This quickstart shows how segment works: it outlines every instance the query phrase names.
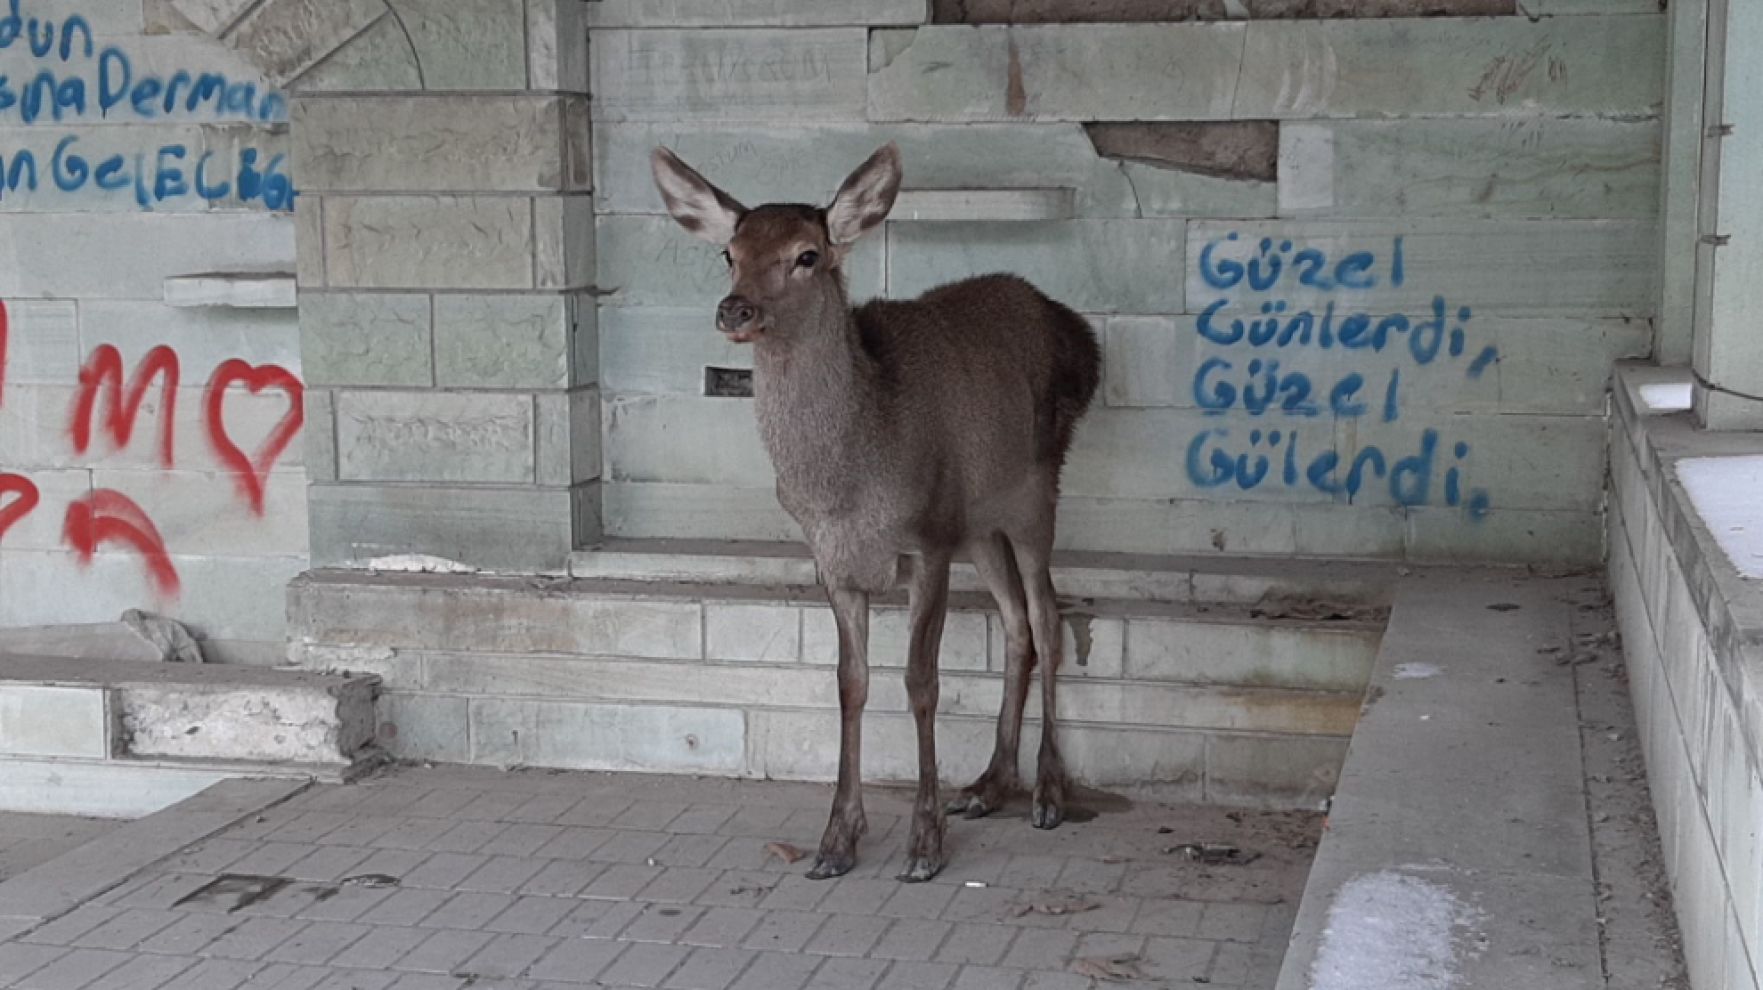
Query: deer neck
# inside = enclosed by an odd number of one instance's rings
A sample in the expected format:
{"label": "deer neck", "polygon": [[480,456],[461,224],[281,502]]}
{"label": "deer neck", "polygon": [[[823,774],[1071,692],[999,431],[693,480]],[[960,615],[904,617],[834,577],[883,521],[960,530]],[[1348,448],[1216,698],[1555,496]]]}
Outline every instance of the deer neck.
{"label": "deer neck", "polygon": [[757,414],[762,436],[777,474],[780,491],[802,506],[831,506],[846,502],[845,496],[863,481],[860,465],[876,459],[882,395],[873,361],[863,348],[852,310],[841,300],[828,319],[761,338],[756,344],[754,386]]}

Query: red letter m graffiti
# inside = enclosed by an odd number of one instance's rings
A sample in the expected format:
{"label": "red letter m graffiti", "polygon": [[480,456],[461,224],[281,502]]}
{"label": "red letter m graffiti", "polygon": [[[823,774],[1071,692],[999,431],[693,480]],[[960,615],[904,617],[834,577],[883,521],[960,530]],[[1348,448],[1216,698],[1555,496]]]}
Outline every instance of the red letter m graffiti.
{"label": "red letter m graffiti", "polygon": [[176,354],[163,344],[148,351],[125,388],[122,358],[115,347],[107,344],[97,347],[79,374],[80,388],[76,402],[71,433],[75,452],[84,454],[90,444],[93,414],[101,392],[108,401],[104,424],[118,450],[127,446],[139,411],[154,376],[160,376],[162,391],[160,460],[166,469],[173,467],[173,441],[176,394],[179,382],[179,364]]}

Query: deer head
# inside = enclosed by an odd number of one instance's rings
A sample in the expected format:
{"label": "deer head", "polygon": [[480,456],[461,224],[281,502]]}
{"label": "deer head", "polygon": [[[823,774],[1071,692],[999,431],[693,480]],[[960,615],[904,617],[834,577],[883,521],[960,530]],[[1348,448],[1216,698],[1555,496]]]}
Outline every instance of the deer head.
{"label": "deer head", "polygon": [[892,142],[875,152],[844,181],[829,206],[822,208],[796,204],[770,204],[748,210],[663,147],[656,147],[651,160],[654,179],[671,215],[690,233],[721,247],[730,270],[732,292],[717,305],[716,327],[736,342],[751,342],[765,335],[787,337],[836,320],[842,328],[847,308],[842,265],[855,242],[885,219],[898,192],[902,174],[899,150]]}

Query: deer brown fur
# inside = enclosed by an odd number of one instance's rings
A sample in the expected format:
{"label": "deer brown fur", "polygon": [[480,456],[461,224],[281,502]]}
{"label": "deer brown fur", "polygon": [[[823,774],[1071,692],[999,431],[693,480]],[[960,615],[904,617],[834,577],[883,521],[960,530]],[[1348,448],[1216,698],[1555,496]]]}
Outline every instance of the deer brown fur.
{"label": "deer brown fur", "polygon": [[809,876],[822,879],[850,871],[865,824],[860,785],[860,720],[868,692],[868,598],[894,587],[899,557],[909,556],[910,627],[906,682],[917,729],[920,773],[903,880],[928,880],[943,867],[944,807],[939,803],[934,718],[938,702],[937,659],[946,610],[949,564],[958,551],[973,562],[1000,609],[1008,647],[1004,695],[990,767],[948,806],[972,817],[990,813],[1019,789],[1017,747],[1030,672],[1040,665],[1044,714],[1031,816],[1035,827],[1053,828],[1063,819],[1067,780],[1056,739],[1055,675],[1060,663],[1060,621],[1049,570],[1060,472],[1076,426],[1098,384],[1101,354],[1087,321],[1014,275],[988,275],[941,286],[911,301],[872,301],[853,309],[848,300],[842,264],[858,237],[882,224],[902,180],[900,155],[890,143],[852,172],[827,208],[788,204],[746,209],[661,147],[652,155],[654,177],[671,214],[689,231],[726,249],[733,289],[717,308],[717,327],[734,340],[754,343],[754,396],[762,438],[775,469],[779,502],[801,526],[834,610],[838,628],[842,750],[831,817]]}

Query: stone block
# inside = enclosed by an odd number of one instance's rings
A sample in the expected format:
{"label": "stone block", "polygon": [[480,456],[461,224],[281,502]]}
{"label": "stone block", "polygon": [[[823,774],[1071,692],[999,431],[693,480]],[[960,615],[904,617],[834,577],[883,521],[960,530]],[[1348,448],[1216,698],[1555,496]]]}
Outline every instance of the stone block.
{"label": "stone block", "polygon": [[509,483],[533,482],[535,467],[535,430],[533,398],[527,394],[343,391],[336,394],[339,478],[345,481],[415,481]]}
{"label": "stone block", "polygon": [[127,819],[142,818],[196,795],[233,775],[225,770],[187,770],[162,767],[145,768],[112,762],[82,763],[59,760],[20,759],[0,762],[0,807],[19,812]]}
{"label": "stone block", "polygon": [[[1280,213],[1291,216],[1392,217],[1441,216],[1589,219],[1653,218],[1659,210],[1660,126],[1657,121],[1587,118],[1367,120],[1287,124],[1280,130]],[[1584,181],[1587,173],[1597,175],[1597,182]]]}
{"label": "stone block", "polygon": [[1468,519],[1461,511],[1443,508],[1408,509],[1407,554],[1411,559],[1439,561],[1478,561],[1586,566],[1594,565],[1603,555],[1602,533],[1597,512],[1512,509],[1502,510],[1497,507],[1480,520]]}
{"label": "stone block", "polygon": [[[248,152],[254,155],[254,167],[268,178],[245,194],[246,187],[234,178],[227,193],[213,200],[209,208],[214,211],[273,211],[285,214],[293,209],[303,188],[298,186],[292,166],[291,139],[286,123],[277,123],[266,126],[248,123],[206,124],[201,127],[203,153],[211,153],[223,167],[228,163],[243,163]],[[290,183],[286,190],[270,187],[278,178]],[[192,146],[191,157],[200,165],[201,157]],[[291,269],[284,263],[278,270],[286,272]],[[223,171],[220,179],[227,181]],[[194,178],[193,166],[189,175]]]}
{"label": "stone block", "polygon": [[705,606],[706,654],[710,660],[750,661],[773,663],[794,663],[802,660],[803,630],[803,609],[793,606],[707,602]]}
{"label": "stone block", "polygon": [[293,106],[294,168],[303,189],[312,192],[474,191],[533,192],[565,190],[579,177],[565,174],[563,98],[553,95],[526,93],[502,95],[329,97],[296,99]]}
{"label": "stone block", "polygon": [[1657,14],[1563,20],[1508,17],[1470,23],[1451,19],[1357,19],[1318,21],[1258,21],[1247,25],[1247,40],[1241,51],[1243,71],[1231,110],[1238,119],[1295,119],[1333,117],[1549,114],[1653,115],[1663,100],[1662,74],[1632,67],[1662,65],[1664,22]]}
{"label": "stone block", "polygon": [[727,485],[609,482],[602,484],[604,534],[611,537],[786,541],[796,542],[802,539],[801,530],[777,503],[774,487],[738,488]]}
{"label": "stone block", "polygon": [[323,92],[393,92],[423,90],[425,79],[410,42],[394,17],[383,17],[335,50],[295,81],[293,89],[298,93]]}
{"label": "stone block", "polygon": [[204,33],[217,36],[225,32],[253,4],[248,0],[170,0],[170,6],[193,25]]}
{"label": "stone block", "polygon": [[928,0],[836,0],[807,6],[786,0],[719,0],[707,3],[700,0],[601,0],[586,7],[589,28],[770,27],[913,25],[923,23],[929,19]]}
{"label": "stone block", "polygon": [[[1450,500],[1448,471],[1457,469],[1462,506],[1471,505],[1474,492],[1484,491],[1494,508],[1594,511],[1602,502],[1606,461],[1602,418],[1513,415],[1483,416],[1406,416],[1393,423],[1357,421],[1341,453],[1343,463],[1357,463],[1373,447],[1380,452],[1387,475],[1378,470],[1377,457],[1366,463],[1363,487],[1351,498],[1355,505],[1403,504],[1447,507]],[[1435,437],[1431,459],[1426,452],[1428,435]]]}
{"label": "stone block", "polygon": [[[1061,627],[1061,677],[1116,678],[1123,676],[1126,633],[1126,620],[1116,617],[1090,615],[1074,607],[1064,609]],[[1007,667],[1007,643],[1002,621],[996,614],[987,614],[990,633],[989,650],[989,666],[992,671],[1002,673]]]}
{"label": "stone block", "polygon": [[[236,493],[232,479],[222,473],[184,470],[156,471],[95,469],[90,472],[91,487],[121,491],[143,508],[173,553],[243,558],[258,555],[299,556],[305,554],[308,542],[304,473],[297,468],[275,470],[265,477],[263,512],[260,516]],[[56,511],[42,513],[45,517],[58,516],[60,503],[54,503]]]}
{"label": "stone block", "polygon": [[[687,664],[669,661],[648,662],[622,659],[498,657],[435,655],[424,658],[426,690],[471,696],[558,698],[601,703],[665,703],[687,705],[837,708],[836,678],[827,672],[748,663]],[[871,700],[888,710],[905,710],[903,688],[879,686]]]}
{"label": "stone block", "polygon": [[319,288],[324,286],[326,281],[323,233],[322,199],[311,196],[296,197],[294,216],[296,231],[296,279],[298,288]]}
{"label": "stone block", "polygon": [[845,28],[807,28],[782,32],[708,29],[672,30],[596,30],[590,50],[596,121],[671,120],[862,120],[865,115],[866,31],[859,27]]}
{"label": "stone block", "polygon": [[[758,711],[748,713],[753,735],[754,773],[773,779],[804,780],[831,780],[836,776],[838,751],[838,716],[836,712]],[[914,781],[918,773],[915,723],[911,715],[878,713],[867,714],[862,725],[863,779],[870,781]],[[944,783],[957,786],[971,782],[987,765],[994,731],[988,720],[938,718],[938,771]]]}
{"label": "stone block", "polygon": [[587,44],[588,21],[593,8],[580,0],[526,0],[528,88],[536,90],[587,93],[589,89],[589,66]]}
{"label": "stone block", "polygon": [[[1239,76],[1244,75],[1244,24],[1153,24],[1149,25],[951,26],[875,30],[869,38],[869,118],[882,121],[1129,120],[1220,120],[1232,118]],[[1268,117],[1272,115],[1237,113],[1237,117]],[[1171,61],[1170,52],[1182,52],[1180,61]]]}
{"label": "stone block", "polygon": [[705,368],[751,369],[752,348],[732,342],[714,329],[712,306],[692,309],[608,307],[601,307],[598,314],[602,384],[609,392],[701,396],[705,390]]}
{"label": "stone block", "polygon": [[5,378],[0,387],[10,384],[77,385],[78,371],[84,359],[77,320],[76,302],[60,300],[10,300],[6,301],[7,336]]}
{"label": "stone block", "polygon": [[605,409],[606,463],[609,480],[619,481],[683,483],[760,488],[773,484],[773,471],[761,442],[751,403],[717,399],[665,396],[608,396]]}
{"label": "stone block", "polygon": [[524,89],[527,81],[526,50],[526,14],[524,0],[387,0],[408,35],[425,89],[487,91]]}
{"label": "stone block", "polygon": [[[941,642],[939,666],[941,670],[985,671],[988,667],[988,621],[986,612],[959,608],[948,613]],[[904,608],[877,607],[871,611],[869,658],[871,667],[904,668],[907,662],[910,640],[910,612]],[[803,609],[802,659],[807,663],[833,665],[837,662],[839,651],[836,625],[829,607],[816,606]]]}
{"label": "stone block", "polygon": [[1185,407],[1193,405],[1189,354],[1195,349],[1190,333],[1177,318],[1154,316],[1119,316],[1106,318],[1100,334],[1103,344],[1103,380],[1101,398],[1106,405],[1121,407]]}
{"label": "stone block", "polygon": [[531,200],[517,197],[425,196],[361,196],[325,199],[323,220],[328,284],[334,287],[390,288],[529,289],[534,287],[534,226]]}
{"label": "stone block", "polygon": [[[214,367],[227,360],[238,358],[254,364],[274,364],[297,373],[303,371],[295,312],[215,307],[184,308],[149,302],[92,300],[80,303],[80,339],[87,355],[100,343],[115,346],[126,357],[145,354],[152,346],[165,345],[177,352],[186,384],[205,381]],[[12,305],[15,346],[18,342],[17,326],[20,307]]]}
{"label": "stone block", "polygon": [[1022,276],[1050,296],[1084,313],[1165,313],[1183,310],[1183,287],[1174,273],[1184,269],[1185,220],[1077,220],[1073,221],[911,225],[889,228],[887,288],[890,297],[907,298],[962,277],[1006,270]]}
{"label": "stone block", "polygon": [[362,566],[376,557],[414,553],[429,554],[497,572],[563,571],[574,540],[573,497],[568,489],[416,487],[314,484],[308,491],[312,539],[311,555],[314,566]]}
{"label": "stone block", "polygon": [[[441,346],[431,338],[431,300],[426,294],[304,292],[300,296],[299,326],[303,374],[308,384],[318,386],[428,386],[436,383],[435,356]],[[437,312],[443,304],[433,304]]]}
{"label": "stone block", "polygon": [[107,691],[100,686],[80,687],[19,683],[0,684],[0,753],[10,756],[33,756],[104,759],[113,752],[112,718],[107,701]]}
{"label": "stone block", "polygon": [[537,482],[543,485],[574,485],[599,479],[602,469],[600,416],[601,402],[597,389],[588,389],[541,393],[536,396],[537,454]]}
{"label": "stone block", "polygon": [[1206,736],[1205,802],[1248,807],[1320,809],[1334,793],[1348,749],[1347,740],[1331,738],[1216,733]]}
{"label": "stone block", "polygon": [[[394,649],[489,654],[542,654],[682,660],[702,660],[701,605],[692,601],[632,599],[592,593],[539,594],[524,580],[481,577],[410,580],[360,577],[349,574],[319,574],[296,583],[287,596],[291,633],[304,644],[370,644]],[[494,678],[492,662],[485,677]]]}
{"label": "stone block", "polygon": [[306,417],[302,432],[304,447],[304,461],[308,479],[319,482],[333,482],[337,480],[338,461],[336,447],[336,427],[334,393],[321,389],[307,389],[304,394]]}
{"label": "stone block", "polygon": [[[1470,306],[1477,312],[1519,315],[1636,316],[1652,312],[1653,224],[1639,221],[1464,220],[1244,223],[1199,220],[1188,224],[1187,303],[1196,313],[1223,299],[1220,315],[1230,316],[1272,300],[1285,301],[1291,314],[1308,310],[1320,315],[1333,302],[1341,320],[1351,311],[1427,312],[1436,297],[1444,297],[1449,307]],[[1262,271],[1271,287],[1258,291],[1231,265],[1256,259],[1263,240],[1282,258],[1278,273]],[[1359,288],[1336,285],[1341,263],[1352,255],[1369,256],[1369,268],[1361,272],[1350,265],[1347,275]],[[1295,264],[1298,255],[1314,248],[1322,260]],[[1229,334],[1228,323],[1219,323],[1219,333]]]}
{"label": "stone block", "polygon": [[592,199],[584,194],[556,197],[541,197],[532,201],[535,245],[534,270],[535,287],[542,289],[580,290],[592,287],[595,276],[595,222]]}
{"label": "stone block", "polygon": [[307,674],[286,674],[287,684],[129,684],[119,690],[117,709],[129,756],[145,757],[304,763],[353,763],[361,749],[372,742],[375,734],[374,683],[366,678],[345,679]]}
{"label": "stone block", "polygon": [[684,772],[740,772],[745,765],[746,729],[743,712],[729,709],[587,704],[518,700],[474,699],[469,703],[473,762],[585,769]]}
{"label": "stone block", "polygon": [[10,301],[29,298],[162,300],[164,278],[196,272],[248,268],[275,270],[294,256],[294,221],[288,215],[266,213],[96,215],[98,214],[0,214],[0,250],[17,259],[0,268],[0,294]]}
{"label": "stone block", "polygon": [[[228,45],[238,52],[245,53],[264,74],[279,85],[297,77],[380,18],[385,16],[386,6],[377,0],[345,0],[339,4],[318,0],[270,0],[247,11],[225,38]],[[198,5],[192,1],[184,5],[193,9]]]}
{"label": "stone block", "polygon": [[145,0],[142,15],[143,23],[142,32],[151,35],[178,33],[198,33],[203,30],[177,9],[172,0]]}
{"label": "stone block", "polygon": [[453,387],[553,389],[569,387],[575,300],[561,295],[467,295],[445,294],[434,297],[434,359],[437,385]]}
{"label": "stone block", "polygon": [[1014,189],[905,189],[900,192],[889,215],[890,220],[899,222],[1004,221],[1064,220],[1072,217],[1072,190],[1060,188],[1023,188]]}
{"label": "stone block", "polygon": [[1380,642],[1377,630],[1337,630],[1312,626],[1170,620],[1133,617],[1127,624],[1125,676],[1132,679],[1343,692],[1363,692]]}
{"label": "stone block", "polygon": [[1167,169],[1225,178],[1270,182],[1278,177],[1281,127],[1272,121],[1230,121],[1226,122],[1126,123],[1087,123],[1084,130],[1100,156],[1119,161],[1132,161]]}
{"label": "stone block", "polygon": [[[1268,476],[1245,485],[1236,474],[1220,476],[1211,456],[1244,455],[1262,448],[1248,440],[1247,433],[1263,428],[1264,421],[1246,415],[1210,416],[1198,410],[1098,408],[1087,413],[1073,444],[1063,488],[1067,495],[1098,498],[1206,499],[1224,501],[1219,494],[1227,492],[1229,501],[1330,503],[1338,496],[1311,482],[1298,468],[1290,478],[1283,470],[1283,458],[1273,457]],[[1306,466],[1333,450],[1345,459],[1351,440],[1340,435],[1346,428],[1325,416],[1303,421],[1301,429],[1288,420],[1281,437],[1288,451],[1295,443],[1297,463]],[[1145,457],[1144,450],[1169,450],[1165,457]]]}
{"label": "stone block", "polygon": [[1240,0],[1234,3],[1229,0],[933,0],[933,18],[939,23],[1132,23],[1197,20],[1284,18],[1467,16],[1509,15],[1517,12],[1515,0]]}
{"label": "stone block", "polygon": [[378,743],[392,758],[452,763],[465,763],[471,760],[467,698],[414,694],[393,691],[381,694],[378,703]]}
{"label": "stone block", "polygon": [[[1189,498],[1121,498],[1068,495],[1062,496],[1056,548],[1132,553],[1229,553],[1296,554],[1296,519],[1303,513],[1319,507],[1266,501],[1252,502]],[[1082,473],[1074,465],[1067,470],[1068,483]]]}
{"label": "stone block", "polygon": [[[5,439],[8,466],[161,470],[160,440],[165,406],[159,377],[144,394],[130,444],[117,450],[111,432],[103,424],[110,408],[107,398],[94,402],[94,430],[86,453],[75,453],[65,426],[77,399],[77,389],[60,386],[11,386],[0,409],[0,437]],[[174,462],[179,469],[230,475],[234,468],[217,455],[203,415],[206,389],[195,383],[180,388],[172,395],[177,411],[172,431]],[[226,434],[243,448],[254,450],[290,414],[290,398],[282,389],[268,388],[254,395],[239,387],[228,392],[223,401]],[[298,468],[302,461],[302,445],[290,444],[270,467],[276,469]]]}
{"label": "stone block", "polygon": [[[729,290],[727,267],[716,248],[687,234],[669,216],[599,216],[597,223],[597,284],[613,306],[702,306],[706,315]],[[878,240],[872,237],[860,243],[846,264],[854,299],[879,295],[883,281],[883,251]]]}

